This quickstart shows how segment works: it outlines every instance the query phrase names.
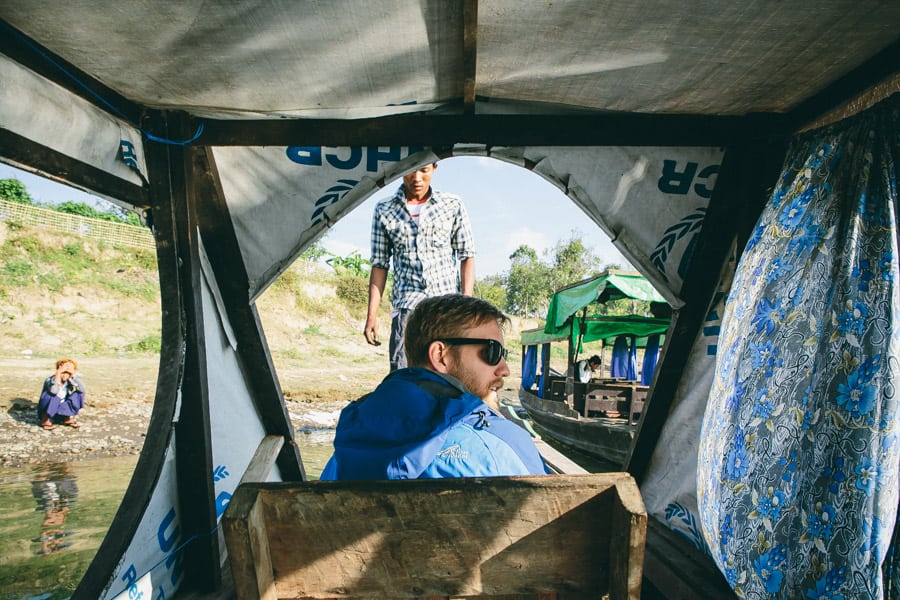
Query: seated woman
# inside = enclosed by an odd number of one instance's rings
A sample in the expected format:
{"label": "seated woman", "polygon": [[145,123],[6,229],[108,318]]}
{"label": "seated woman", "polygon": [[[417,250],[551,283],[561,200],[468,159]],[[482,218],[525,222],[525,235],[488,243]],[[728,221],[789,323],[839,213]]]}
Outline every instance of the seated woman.
{"label": "seated woman", "polygon": [[75,428],[81,427],[74,418],[83,407],[85,388],[77,374],[77,364],[73,359],[65,358],[56,361],[56,372],[45,380],[38,405],[38,417],[44,430],[51,430],[55,428],[54,421]]}

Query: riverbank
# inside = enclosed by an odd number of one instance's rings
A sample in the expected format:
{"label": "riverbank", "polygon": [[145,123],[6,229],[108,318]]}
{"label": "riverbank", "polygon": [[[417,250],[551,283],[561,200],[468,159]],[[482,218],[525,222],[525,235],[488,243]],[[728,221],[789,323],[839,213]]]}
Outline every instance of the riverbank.
{"label": "riverbank", "polygon": [[[30,464],[64,462],[100,457],[115,457],[139,453],[143,445],[153,407],[159,357],[149,354],[129,357],[89,357],[80,361],[79,368],[87,388],[86,405],[77,418],[79,429],[57,424],[51,432],[41,429],[36,409],[42,381],[53,371],[54,360],[34,357],[0,357],[0,464],[3,468]],[[321,381],[324,376],[315,369],[286,365],[279,371],[290,417],[296,432],[309,433],[334,426],[340,408],[372,387],[382,376],[376,370],[360,369],[355,378],[337,378],[313,392],[302,391],[301,381]]]}
{"label": "riverbank", "polygon": [[[36,408],[42,382],[53,371],[54,361],[46,358],[28,357],[0,357],[0,467],[15,467],[31,464],[65,462],[102,457],[115,457],[138,454],[143,446],[153,407],[159,358],[151,354],[121,357],[89,357],[80,361],[79,369],[87,388],[86,405],[77,418],[80,425],[77,429],[58,424],[51,432],[40,428]],[[305,366],[298,361],[280,359],[277,368],[291,422],[297,435],[314,435],[335,427],[340,408],[374,388],[386,373],[386,357],[377,355],[344,374],[328,377],[325,368]],[[512,377],[506,379],[503,396],[515,400],[518,378]]]}

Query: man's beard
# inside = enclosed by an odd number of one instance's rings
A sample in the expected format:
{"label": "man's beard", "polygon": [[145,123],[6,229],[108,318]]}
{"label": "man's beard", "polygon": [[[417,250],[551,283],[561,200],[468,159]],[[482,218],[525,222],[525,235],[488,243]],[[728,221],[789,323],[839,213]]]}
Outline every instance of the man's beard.
{"label": "man's beard", "polygon": [[471,393],[479,397],[484,398],[490,393],[492,388],[498,390],[502,388],[503,382],[502,378],[493,379],[479,385],[478,381],[469,371],[464,371],[459,373],[450,373],[451,375],[460,380]]}

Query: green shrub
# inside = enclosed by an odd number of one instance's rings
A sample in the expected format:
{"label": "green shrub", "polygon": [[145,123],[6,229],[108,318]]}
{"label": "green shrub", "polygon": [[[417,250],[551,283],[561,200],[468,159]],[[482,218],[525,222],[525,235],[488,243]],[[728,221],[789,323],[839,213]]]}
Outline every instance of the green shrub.
{"label": "green shrub", "polygon": [[111,349],[105,340],[98,336],[94,335],[87,335],[80,339],[79,349],[83,354],[94,355],[108,354]]}
{"label": "green shrub", "polygon": [[10,241],[11,245],[20,249],[30,254],[39,252],[42,248],[42,244],[34,237],[23,236],[21,237],[17,237]]}
{"label": "green shrub", "polygon": [[23,286],[31,282],[36,273],[36,267],[29,261],[14,260],[10,261],[3,265],[3,279],[7,281],[12,285]]}
{"label": "green shrub", "polygon": [[327,335],[319,329],[319,328],[316,324],[312,324],[303,329],[302,333],[306,335],[312,335],[324,337]]}
{"label": "green shrub", "polygon": [[336,296],[353,308],[365,308],[368,304],[368,294],[369,286],[368,279],[348,273],[339,274],[336,284]]}
{"label": "green shrub", "polygon": [[161,349],[161,335],[157,333],[145,337],[137,342],[125,346],[125,351],[130,352],[159,353]]}
{"label": "green shrub", "polygon": [[47,289],[52,292],[59,292],[64,289],[68,281],[62,274],[56,271],[50,271],[52,272],[44,273],[38,276],[38,283],[45,287]]}

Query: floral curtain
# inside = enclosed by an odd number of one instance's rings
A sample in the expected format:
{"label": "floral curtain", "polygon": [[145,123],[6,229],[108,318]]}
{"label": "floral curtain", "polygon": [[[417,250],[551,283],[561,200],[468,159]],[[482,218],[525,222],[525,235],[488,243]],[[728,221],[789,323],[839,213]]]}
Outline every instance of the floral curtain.
{"label": "floral curtain", "polygon": [[900,122],[900,102],[896,96],[851,119],[795,138],[780,178],[741,259],[727,303],[719,341],[716,372],[699,439],[698,503],[703,533],[713,558],[739,597],[747,598],[872,598],[895,597],[892,538],[898,506],[898,393],[900,358],[897,229],[896,217]]}

